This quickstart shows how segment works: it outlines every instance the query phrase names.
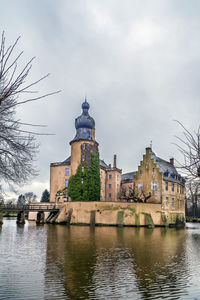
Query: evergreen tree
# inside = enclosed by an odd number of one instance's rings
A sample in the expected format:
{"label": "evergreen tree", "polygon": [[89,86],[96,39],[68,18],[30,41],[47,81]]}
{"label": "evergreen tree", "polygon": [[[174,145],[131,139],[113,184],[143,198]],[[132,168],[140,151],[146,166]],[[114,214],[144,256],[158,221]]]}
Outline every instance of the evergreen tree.
{"label": "evergreen tree", "polygon": [[92,154],[91,161],[91,165],[90,169],[88,173],[88,183],[89,181],[88,190],[88,200],[91,201],[100,201],[100,168],[99,155],[97,154]]}
{"label": "evergreen tree", "polygon": [[86,163],[85,164],[79,165],[79,167],[77,169],[76,174],[70,177],[68,187],[68,193],[71,198],[72,201],[87,201],[88,199],[88,167]]}
{"label": "evergreen tree", "polygon": [[40,202],[50,202],[50,195],[47,189],[45,189],[42,195]]}
{"label": "evergreen tree", "polygon": [[71,176],[69,180],[68,191],[69,196],[70,196],[72,201],[100,201],[100,171],[99,158],[98,154],[92,154],[91,159],[91,164],[90,169],[86,163],[83,164],[78,167],[75,175]]}

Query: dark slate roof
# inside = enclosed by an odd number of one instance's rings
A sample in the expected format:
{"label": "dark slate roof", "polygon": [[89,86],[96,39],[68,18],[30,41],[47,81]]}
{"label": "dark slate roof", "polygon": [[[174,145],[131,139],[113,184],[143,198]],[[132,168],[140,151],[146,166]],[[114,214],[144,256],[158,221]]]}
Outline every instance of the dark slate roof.
{"label": "dark slate roof", "polygon": [[[52,163],[49,165],[53,166],[68,165],[70,165],[71,160],[71,156],[69,157],[65,160],[62,162],[58,162]],[[106,169],[110,168],[109,167],[104,161],[105,160],[100,160],[100,167],[102,167]]]}
{"label": "dark slate roof", "polygon": [[100,159],[100,167],[102,167],[106,169],[108,169],[110,167],[104,162],[105,161]]}
{"label": "dark slate roof", "polygon": [[166,180],[168,180],[176,182],[184,185],[185,183],[185,179],[181,177],[180,173],[179,175],[175,167],[169,162],[162,159],[158,157],[153,153],[152,152],[152,157],[157,165],[161,173],[163,173],[163,178]]}
{"label": "dark slate roof", "polygon": [[96,128],[95,127],[95,123],[94,119],[90,116],[88,112],[89,108],[90,107],[88,102],[85,99],[85,101],[82,105],[82,114],[77,118],[75,120],[76,135],[74,139],[70,142],[80,140],[92,140],[92,129]]}
{"label": "dark slate roof", "polygon": [[71,156],[69,157],[65,160],[63,162],[59,162],[51,163],[50,166],[57,166],[66,165],[70,165],[71,160]]}
{"label": "dark slate roof", "polygon": [[122,182],[132,182],[136,174],[136,171],[132,172],[130,172],[128,173],[122,174]]}

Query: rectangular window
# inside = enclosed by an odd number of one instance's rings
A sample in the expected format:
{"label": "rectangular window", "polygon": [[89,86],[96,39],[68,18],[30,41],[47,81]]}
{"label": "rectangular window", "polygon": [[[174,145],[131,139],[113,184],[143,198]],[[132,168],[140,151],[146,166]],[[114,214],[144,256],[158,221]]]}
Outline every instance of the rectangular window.
{"label": "rectangular window", "polygon": [[65,171],[65,175],[68,176],[69,176],[69,168],[66,168]]}
{"label": "rectangular window", "polygon": [[66,197],[66,201],[69,201],[68,191],[67,190],[65,191]]}
{"label": "rectangular window", "polygon": [[179,184],[177,182],[177,194],[179,191]]}
{"label": "rectangular window", "polygon": [[110,179],[112,179],[112,175],[110,173],[109,178]]}
{"label": "rectangular window", "polygon": [[111,184],[109,184],[109,189],[111,189]]}
{"label": "rectangular window", "polygon": [[153,168],[153,176],[155,176],[155,168]]}
{"label": "rectangular window", "polygon": [[153,182],[152,183],[152,190],[157,190],[157,182],[155,181]]}
{"label": "rectangular window", "polygon": [[67,178],[65,181],[65,187],[68,187],[69,180]]}
{"label": "rectangular window", "polygon": [[165,190],[168,190],[168,182],[166,180],[165,185]]}
{"label": "rectangular window", "polygon": [[174,183],[172,183],[172,190],[174,193]]}
{"label": "rectangular window", "polygon": [[109,193],[109,198],[111,198],[111,193]]}
{"label": "rectangular window", "polygon": [[172,198],[172,208],[176,207],[175,206],[175,200],[176,199]]}
{"label": "rectangular window", "polygon": [[169,201],[168,197],[166,197],[165,202],[165,207],[168,207]]}
{"label": "rectangular window", "polygon": [[142,182],[139,182],[138,185],[138,190],[141,191],[142,191]]}

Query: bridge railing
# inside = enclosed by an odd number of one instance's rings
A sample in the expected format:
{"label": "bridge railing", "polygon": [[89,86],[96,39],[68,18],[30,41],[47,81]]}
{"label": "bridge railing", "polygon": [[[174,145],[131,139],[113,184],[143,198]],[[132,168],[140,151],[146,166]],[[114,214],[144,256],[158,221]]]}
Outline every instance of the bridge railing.
{"label": "bridge railing", "polygon": [[60,208],[55,204],[42,205],[32,204],[21,205],[11,204],[1,204],[0,206],[0,210],[3,211],[39,211],[37,210],[48,211],[57,210]]}

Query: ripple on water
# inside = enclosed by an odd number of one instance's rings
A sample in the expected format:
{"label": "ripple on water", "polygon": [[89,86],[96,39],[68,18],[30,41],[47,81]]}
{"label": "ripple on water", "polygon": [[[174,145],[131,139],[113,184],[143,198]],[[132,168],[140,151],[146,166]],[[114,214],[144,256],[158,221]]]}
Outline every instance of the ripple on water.
{"label": "ripple on water", "polygon": [[88,227],[44,226],[37,226],[32,222],[27,222],[25,226],[16,226],[15,220],[5,220],[0,235],[1,254],[0,259],[0,299],[81,299],[191,299],[198,298],[200,294],[200,262],[199,258],[200,248],[200,228],[199,224],[194,228],[191,224],[184,230],[157,228],[153,230],[142,228],[98,228],[92,229]]}

